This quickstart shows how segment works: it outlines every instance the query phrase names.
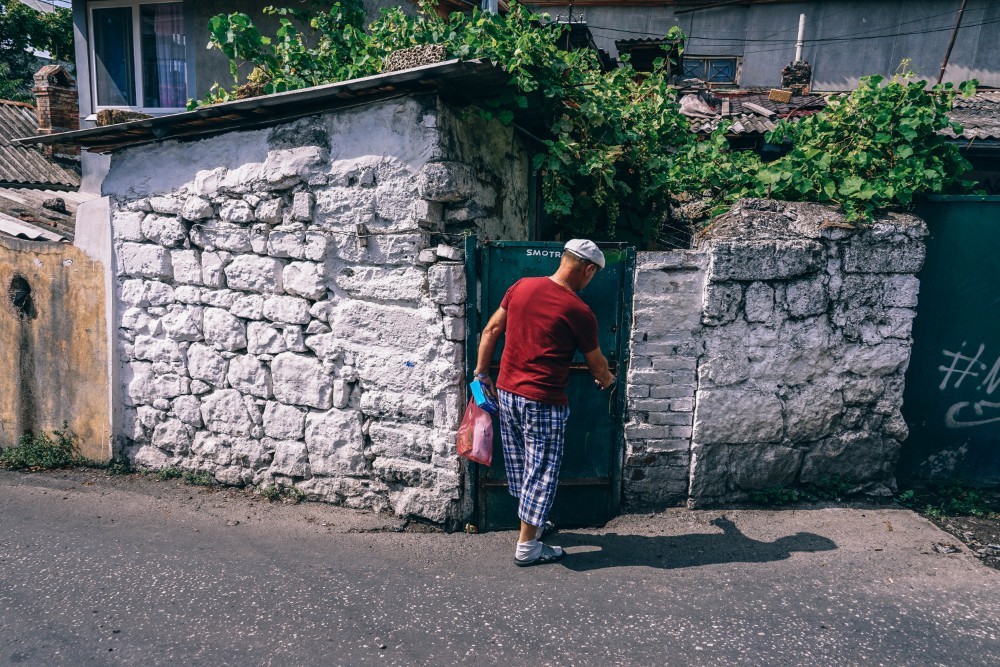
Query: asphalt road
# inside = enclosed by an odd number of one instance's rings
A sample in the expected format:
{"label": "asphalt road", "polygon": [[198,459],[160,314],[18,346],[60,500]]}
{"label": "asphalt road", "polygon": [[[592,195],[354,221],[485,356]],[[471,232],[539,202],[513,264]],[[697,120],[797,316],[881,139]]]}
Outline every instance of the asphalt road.
{"label": "asphalt road", "polygon": [[30,474],[0,473],[0,663],[35,665],[285,664],[306,665],[704,665],[725,663],[763,665],[1000,665],[1000,575],[965,553],[945,555],[933,551],[932,543],[956,541],[909,511],[872,508],[835,508],[788,511],[674,511],[621,517],[601,530],[565,531],[552,538],[570,553],[561,564],[521,569],[512,565],[513,532],[475,535],[396,531],[399,520],[315,504],[281,505],[246,495],[133,476],[110,478],[99,472]]}

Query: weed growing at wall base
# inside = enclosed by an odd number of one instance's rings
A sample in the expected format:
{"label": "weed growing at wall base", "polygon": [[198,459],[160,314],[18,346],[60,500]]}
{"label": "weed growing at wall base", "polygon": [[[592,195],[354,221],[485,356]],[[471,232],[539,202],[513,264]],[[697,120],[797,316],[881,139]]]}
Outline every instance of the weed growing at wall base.
{"label": "weed growing at wall base", "polygon": [[46,470],[72,467],[89,462],[79,455],[75,437],[69,429],[68,423],[64,422],[62,429],[53,431],[52,436],[45,433],[37,434],[27,433],[21,436],[16,447],[0,450],[0,467],[15,470]]}

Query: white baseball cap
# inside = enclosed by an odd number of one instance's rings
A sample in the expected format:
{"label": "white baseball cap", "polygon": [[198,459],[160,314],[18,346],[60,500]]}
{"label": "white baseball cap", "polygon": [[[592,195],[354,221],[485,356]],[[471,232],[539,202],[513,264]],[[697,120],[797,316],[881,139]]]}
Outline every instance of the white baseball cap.
{"label": "white baseball cap", "polygon": [[583,259],[593,263],[601,269],[605,268],[605,258],[603,253],[594,242],[584,239],[572,239],[565,244],[564,249]]}

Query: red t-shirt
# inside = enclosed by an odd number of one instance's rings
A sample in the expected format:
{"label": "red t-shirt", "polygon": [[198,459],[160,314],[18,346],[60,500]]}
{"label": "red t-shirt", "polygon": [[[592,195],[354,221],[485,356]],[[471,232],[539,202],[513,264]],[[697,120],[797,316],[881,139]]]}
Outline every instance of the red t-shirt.
{"label": "red t-shirt", "polygon": [[597,320],[590,308],[572,291],[545,277],[521,279],[508,289],[500,305],[507,311],[506,342],[501,361],[497,387],[530,400],[553,405],[569,405],[565,390],[569,380],[569,365],[577,348],[586,354],[598,348]]}

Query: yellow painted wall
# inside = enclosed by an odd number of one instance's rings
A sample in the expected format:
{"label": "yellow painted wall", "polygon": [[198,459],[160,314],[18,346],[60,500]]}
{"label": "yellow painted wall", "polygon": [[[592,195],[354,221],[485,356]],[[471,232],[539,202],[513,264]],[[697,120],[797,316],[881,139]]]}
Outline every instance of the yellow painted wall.
{"label": "yellow painted wall", "polygon": [[[108,357],[105,312],[104,267],[70,244],[43,243],[0,237],[0,447],[12,447],[24,432],[48,432],[61,428],[64,420],[77,437],[81,453],[90,459],[105,461],[111,457],[110,439]],[[10,287],[15,274],[26,278],[31,290],[31,307],[26,318],[18,315],[11,298]]]}

